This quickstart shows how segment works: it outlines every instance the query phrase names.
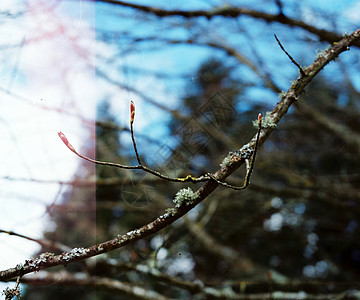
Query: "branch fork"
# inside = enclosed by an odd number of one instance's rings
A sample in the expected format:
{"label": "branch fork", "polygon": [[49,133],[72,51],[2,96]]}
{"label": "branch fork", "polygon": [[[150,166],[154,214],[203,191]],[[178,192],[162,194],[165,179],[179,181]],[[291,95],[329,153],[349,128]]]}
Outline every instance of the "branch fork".
{"label": "branch fork", "polygon": [[[245,158],[246,166],[246,174],[243,185],[238,187],[227,183],[216,178],[215,174],[207,173],[204,175],[197,177],[190,175],[183,177],[170,177],[148,167],[142,163],[140,157],[137,146],[134,134],[134,125],[133,127],[135,116],[135,106],[133,100],[130,103],[130,131],[132,142],[138,165],[131,166],[127,165],[123,165],[118,163],[99,161],[88,157],[83,155],[76,151],[74,147],[70,144],[64,133],[60,131],[58,133],[59,137],[68,148],[78,156],[83,159],[96,164],[103,165],[111,166],[124,169],[139,169],[165,180],[173,182],[190,182],[195,183],[204,182],[212,180],[223,186],[236,190],[243,190],[249,185],[250,181],[250,177],[253,169],[257,151],[259,143],[259,139],[262,127],[262,116],[259,112],[258,119],[258,129],[256,141],[253,149],[252,150],[252,158],[250,163],[248,158]],[[243,157],[239,157],[240,160]]]}

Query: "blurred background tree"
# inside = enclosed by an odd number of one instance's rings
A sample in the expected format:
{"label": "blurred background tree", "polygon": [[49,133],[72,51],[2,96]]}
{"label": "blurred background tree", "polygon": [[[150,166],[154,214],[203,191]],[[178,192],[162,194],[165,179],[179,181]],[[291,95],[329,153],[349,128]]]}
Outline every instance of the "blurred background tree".
{"label": "blurred background tree", "polygon": [[[352,299],[359,295],[360,245],[359,226],[360,148],[359,79],[359,49],[357,45],[321,72],[307,88],[259,151],[249,188],[242,192],[220,187],[183,218],[159,233],[97,258],[66,266],[66,274],[81,274],[88,283],[77,284],[60,280],[52,286],[28,284],[22,299],[191,299],[240,299],[247,296],[257,299],[269,298],[272,291],[285,300],[302,291],[303,299],[314,297]],[[343,22],[341,18],[347,11],[345,6],[339,16],[332,12],[336,4],[322,9],[311,3],[291,1],[255,1],[241,6],[235,3],[221,5],[217,3],[187,5],[159,3],[157,12],[150,6],[131,6],[119,1],[97,1],[99,23],[96,29],[97,42],[113,49],[95,54],[97,80],[115,89],[99,101],[95,123],[96,143],[96,159],[136,165],[127,123],[118,114],[127,107],[131,96],[136,105],[135,135],[141,157],[146,164],[170,176],[200,175],[217,170],[227,152],[237,150],[257,133],[253,123],[259,112],[271,111],[282,93],[298,75],[297,71],[273,39],[273,33],[277,33],[286,48],[301,64],[312,64],[316,50],[324,48],[346,31],[357,29],[350,21]],[[47,208],[53,226],[44,232],[44,238],[71,247],[83,247],[107,240],[148,223],[174,205],[172,201],[177,191],[189,185],[195,191],[201,184],[170,183],[143,172],[96,166],[80,160],[79,167],[59,202]],[[245,170],[239,170],[227,180],[238,187],[244,180]],[[117,290],[115,281],[108,285],[96,285],[92,280],[112,279],[130,288]],[[43,247],[38,254],[46,251],[59,253],[63,250]],[[115,92],[120,90],[130,97],[119,100]],[[84,144],[84,154],[91,157],[91,147]],[[196,11],[199,6],[203,11],[191,17],[186,11]],[[148,293],[134,295],[137,287]],[[63,266],[48,272],[64,272]],[[265,12],[257,18],[256,12]]]}

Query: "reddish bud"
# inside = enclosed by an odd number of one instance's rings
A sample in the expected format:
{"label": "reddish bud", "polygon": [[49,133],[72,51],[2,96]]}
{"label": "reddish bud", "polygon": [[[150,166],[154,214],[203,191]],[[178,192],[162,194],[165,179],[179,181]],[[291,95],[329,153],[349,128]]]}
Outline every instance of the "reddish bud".
{"label": "reddish bud", "polygon": [[133,123],[135,115],[135,106],[133,101],[131,101],[130,106],[130,123]]}
{"label": "reddish bud", "polygon": [[262,120],[262,115],[260,112],[258,115],[258,123],[261,124]]}
{"label": "reddish bud", "polygon": [[76,152],[75,148],[71,145],[65,135],[60,131],[59,130],[58,135],[67,147],[72,151],[76,153]]}

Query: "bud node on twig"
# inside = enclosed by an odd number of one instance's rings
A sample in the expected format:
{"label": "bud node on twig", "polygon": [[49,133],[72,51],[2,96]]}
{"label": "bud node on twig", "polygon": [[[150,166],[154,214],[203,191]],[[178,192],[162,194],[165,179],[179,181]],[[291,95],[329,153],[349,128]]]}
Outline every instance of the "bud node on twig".
{"label": "bud node on twig", "polygon": [[133,101],[131,101],[130,106],[130,123],[132,124],[134,122],[135,112],[135,106]]}
{"label": "bud node on twig", "polygon": [[60,131],[59,130],[58,135],[60,138],[64,143],[72,152],[76,153],[76,152],[75,148],[71,145],[65,135]]}

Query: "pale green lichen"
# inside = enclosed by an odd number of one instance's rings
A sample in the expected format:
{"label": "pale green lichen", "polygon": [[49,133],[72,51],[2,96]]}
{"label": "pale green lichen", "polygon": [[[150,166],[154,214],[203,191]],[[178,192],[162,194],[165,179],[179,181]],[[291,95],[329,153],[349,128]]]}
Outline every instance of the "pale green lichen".
{"label": "pale green lichen", "polygon": [[286,94],[287,92],[283,90],[278,94],[278,96],[281,100],[284,96],[286,96]]}
{"label": "pale green lichen", "polygon": [[317,49],[316,52],[315,59],[317,59],[321,57],[325,54],[326,51],[322,49]]}
{"label": "pale green lichen", "polygon": [[232,161],[231,158],[234,154],[233,152],[230,152],[223,160],[220,164],[220,167],[223,168],[228,166],[231,162]]}
{"label": "pale green lichen", "polygon": [[[271,112],[267,111],[269,112],[266,112],[265,116],[262,121],[262,128],[275,128],[277,125],[274,120],[274,119],[271,114]],[[257,127],[258,127],[258,120],[254,120],[253,123],[254,126]]]}
{"label": "pale green lichen", "polygon": [[184,204],[187,205],[191,205],[198,196],[198,194],[192,191],[192,190],[189,186],[188,188],[184,188],[180,190],[177,192],[173,201],[175,203],[175,207],[178,208]]}
{"label": "pale green lichen", "polygon": [[290,83],[291,83],[291,87],[293,87],[297,84],[297,80],[291,80]]}
{"label": "pale green lichen", "polygon": [[169,215],[174,216],[177,210],[174,208],[166,208],[165,211],[165,213]]}
{"label": "pale green lichen", "polygon": [[329,45],[324,49],[317,49],[316,52],[315,58],[317,59],[324,56],[327,51],[333,46]]}
{"label": "pale green lichen", "polygon": [[247,144],[238,150],[234,152],[229,152],[228,154],[223,160],[220,164],[220,167],[223,168],[229,167],[231,163],[233,163],[240,160],[241,159],[245,160],[250,158],[252,155],[254,151],[253,147],[248,144]]}

